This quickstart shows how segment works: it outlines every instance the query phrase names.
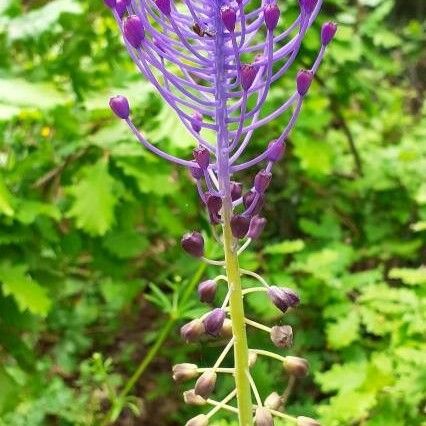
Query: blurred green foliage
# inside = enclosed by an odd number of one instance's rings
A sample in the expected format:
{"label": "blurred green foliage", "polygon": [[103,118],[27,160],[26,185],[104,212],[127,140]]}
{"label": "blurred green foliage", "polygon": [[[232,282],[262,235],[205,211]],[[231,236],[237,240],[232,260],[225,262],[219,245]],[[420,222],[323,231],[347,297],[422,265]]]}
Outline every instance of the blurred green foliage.
{"label": "blurred green foliage", "polygon": [[[31,1],[3,0],[0,9],[0,426],[96,425],[112,406],[118,424],[152,424],[180,424],[191,414],[178,398],[169,373],[171,364],[187,359],[202,363],[217,352],[214,346],[183,346],[175,332],[179,323],[202,309],[190,295],[197,264],[184,256],[176,244],[181,234],[195,226],[210,232],[187,174],[145,153],[122,124],[113,119],[106,106],[109,96],[118,92],[129,95],[139,124],[153,143],[160,143],[173,153],[187,156],[192,142],[171,112],[135,70],[122,49],[115,24],[100,2],[71,0]],[[329,50],[289,144],[286,160],[278,167],[266,209],[269,227],[255,249],[243,256],[243,265],[264,272],[271,281],[298,287],[304,303],[284,319],[295,328],[295,345],[291,352],[310,359],[312,375],[297,384],[288,404],[288,412],[320,417],[324,426],[412,426],[424,424],[426,369],[425,348],[426,219],[426,107],[424,101],[426,67],[423,1],[383,0],[327,0],[321,20],[331,17],[339,23],[338,37]],[[117,396],[170,317],[171,335],[125,400],[117,404]],[[274,367],[259,361],[254,372],[263,397],[286,383]],[[263,147],[282,127],[285,117],[255,135],[249,154]],[[250,300],[250,311],[265,321],[277,321],[277,312],[255,295]],[[318,46],[318,31],[309,32],[299,62],[308,65]],[[268,109],[279,104],[294,83],[291,75],[270,94]],[[292,1],[280,25],[284,25],[296,12]],[[215,426],[232,425],[231,420],[221,419]]]}

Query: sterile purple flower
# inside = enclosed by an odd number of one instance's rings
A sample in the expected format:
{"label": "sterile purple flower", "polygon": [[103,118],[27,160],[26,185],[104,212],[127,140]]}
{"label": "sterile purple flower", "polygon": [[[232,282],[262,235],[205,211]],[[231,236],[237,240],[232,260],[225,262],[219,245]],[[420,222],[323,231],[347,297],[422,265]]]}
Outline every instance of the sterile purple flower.
{"label": "sterile purple flower", "polygon": [[299,94],[299,95],[304,96],[307,92],[311,84],[313,79],[313,75],[312,71],[308,70],[300,70],[297,75],[297,90]]}
{"label": "sterile purple flower", "polygon": [[280,17],[280,11],[276,3],[274,2],[269,4],[265,6],[263,11],[264,15],[265,23],[268,30],[273,31],[276,27]]}
{"label": "sterile purple flower", "polygon": [[198,294],[201,302],[206,303],[212,303],[214,300],[217,290],[217,283],[213,280],[207,280],[202,282],[201,282],[198,287]]}
{"label": "sterile purple flower", "polygon": [[104,0],[105,5],[110,8],[112,9],[113,8],[116,6],[116,0]]}
{"label": "sterile purple flower", "polygon": [[224,321],[226,317],[226,314],[224,310],[220,308],[216,308],[209,313],[204,319],[203,324],[204,322],[205,332],[212,336],[218,336],[222,328]]}
{"label": "sterile purple flower", "polygon": [[281,160],[285,152],[285,143],[277,140],[273,141],[271,141],[268,146],[267,153],[267,157],[268,161],[275,162]]}
{"label": "sterile purple flower", "polygon": [[193,150],[193,154],[194,158],[197,163],[203,170],[207,169],[209,165],[210,155],[209,151],[206,148],[202,147],[198,147]]}
{"label": "sterile purple flower", "polygon": [[231,197],[232,201],[238,200],[242,195],[243,187],[241,183],[233,181],[230,182],[231,190],[230,188]]}
{"label": "sterile purple flower", "polygon": [[236,18],[236,13],[235,9],[230,6],[222,6],[220,10],[220,12],[221,18],[225,27],[229,32],[233,32],[235,28]]}
{"label": "sterile purple flower", "polygon": [[109,104],[111,109],[119,118],[123,119],[127,119],[129,116],[130,112],[130,108],[129,103],[126,97],[122,96],[115,96],[110,99]]}
{"label": "sterile purple flower", "polygon": [[171,5],[170,0],[155,0],[155,4],[156,4],[158,8],[164,15],[169,16],[171,12]]}
{"label": "sterile purple flower", "polygon": [[251,87],[256,77],[258,70],[258,66],[253,64],[243,64],[240,69],[241,87],[246,91]]}
{"label": "sterile purple flower", "polygon": [[248,231],[246,235],[248,239],[249,238],[254,239],[258,239],[262,232],[263,232],[264,228],[266,225],[266,219],[257,215],[256,215],[251,218]]}
{"label": "sterile purple flower", "polygon": [[232,218],[230,223],[233,236],[239,239],[244,238],[247,233],[249,229],[250,222],[250,218],[246,216],[242,215],[234,215]]}
{"label": "sterile purple flower", "polygon": [[202,127],[203,117],[201,113],[197,112],[196,112],[192,115],[191,120],[191,125],[193,130],[197,133],[198,133],[201,131]]}
{"label": "sterile purple flower", "polygon": [[259,172],[258,172],[256,176],[255,175],[254,186],[255,188],[258,193],[264,193],[269,186],[270,183],[272,178],[272,174],[271,173],[266,171],[267,170],[263,170]]}
{"label": "sterile purple flower", "polygon": [[183,236],[181,240],[181,244],[183,249],[189,254],[195,257],[202,257],[204,253],[204,240],[201,234],[194,231],[195,232],[188,233]]}
{"label": "sterile purple flower", "polygon": [[331,42],[335,35],[337,30],[337,25],[333,22],[327,22],[323,24],[321,31],[321,41],[324,46],[326,46]]}
{"label": "sterile purple flower", "polygon": [[123,32],[126,39],[134,48],[140,48],[141,44],[145,37],[145,32],[143,24],[140,18],[136,15],[132,15],[127,17],[124,21],[123,26]]}
{"label": "sterile purple flower", "polygon": [[128,4],[128,0],[117,0],[115,7],[115,9],[120,18],[123,18],[127,10]]}

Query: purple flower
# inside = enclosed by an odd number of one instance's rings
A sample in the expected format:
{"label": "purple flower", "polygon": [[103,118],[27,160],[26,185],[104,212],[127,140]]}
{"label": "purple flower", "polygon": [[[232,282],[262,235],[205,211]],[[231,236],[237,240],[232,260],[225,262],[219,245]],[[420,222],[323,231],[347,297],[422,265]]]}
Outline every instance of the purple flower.
{"label": "purple flower", "polygon": [[296,293],[292,290],[288,288],[283,288],[274,286],[270,286],[268,290],[268,295],[271,300],[277,308],[279,308],[284,314],[289,307],[293,307],[300,303],[300,299]]}
{"label": "purple flower", "polygon": [[204,323],[205,331],[208,334],[215,337],[219,335],[221,331],[224,321],[226,317],[226,314],[224,310],[219,308],[216,308],[209,313],[205,318],[203,322]]}
{"label": "purple flower", "polygon": [[307,92],[311,84],[313,79],[313,75],[312,71],[306,70],[300,70],[297,75],[297,90],[300,96],[304,96]]}
{"label": "purple flower", "polygon": [[268,30],[273,31],[276,27],[280,17],[280,11],[276,3],[270,3],[265,6],[263,11],[264,15],[265,23]]}
{"label": "purple flower", "polygon": [[155,0],[155,3],[160,11],[165,15],[168,16],[171,14],[171,7],[170,0]]}
{"label": "purple flower", "polygon": [[335,35],[337,30],[337,25],[333,22],[327,22],[323,24],[321,31],[321,41],[324,46],[326,46],[331,42]]}
{"label": "purple flower", "polygon": [[249,229],[250,222],[250,218],[246,216],[242,215],[234,215],[231,220],[231,227],[232,233],[234,237],[240,239],[245,237]]}
{"label": "purple flower", "polygon": [[127,10],[128,4],[128,0],[117,0],[115,7],[116,11],[120,18],[123,18]]}
{"label": "purple flower", "polygon": [[197,257],[202,257],[204,254],[204,239],[200,233],[193,231],[195,232],[188,233],[183,236],[181,240],[181,246],[186,252],[192,256]]}
{"label": "purple flower", "polygon": [[316,6],[318,0],[299,0],[299,3],[302,10],[303,11],[307,14],[309,15],[312,13]]}
{"label": "purple flower", "polygon": [[198,147],[193,150],[193,155],[195,160],[200,167],[201,169],[205,170],[209,166],[210,154],[208,150],[206,148],[202,147]]}
{"label": "purple flower", "polygon": [[257,192],[261,194],[265,192],[267,188],[268,188],[272,178],[272,174],[271,173],[264,170],[262,170],[255,176],[254,185],[255,188]]}
{"label": "purple flower", "polygon": [[109,102],[109,105],[111,109],[118,117],[122,119],[126,119],[129,117],[130,111],[129,103],[126,97],[122,96],[118,96],[112,97]]}
{"label": "purple flower", "polygon": [[242,194],[243,188],[242,184],[238,182],[232,181],[230,183],[231,188],[230,192],[232,201],[234,201],[240,198]]}
{"label": "purple flower", "polygon": [[233,32],[235,28],[236,18],[236,10],[229,6],[222,6],[220,12],[221,18],[225,27],[229,32]]}
{"label": "purple flower", "polygon": [[198,287],[198,294],[201,302],[206,303],[212,303],[214,300],[216,294],[217,288],[217,283],[213,280],[208,280],[201,282]]}
{"label": "purple flower", "polygon": [[250,191],[243,195],[243,203],[246,209],[251,209],[251,214],[253,215],[258,214],[261,210],[263,206],[264,202],[264,196],[263,194],[259,194],[254,191]]}
{"label": "purple flower", "polygon": [[266,219],[257,215],[256,215],[251,218],[249,228],[247,234],[247,238],[256,239],[258,239],[266,225]]}
{"label": "purple flower", "polygon": [[105,5],[110,8],[113,9],[116,5],[116,0],[104,0]]}
{"label": "purple flower", "polygon": [[196,133],[200,133],[200,132],[202,128],[203,116],[198,112],[196,112],[192,115],[191,120],[191,125],[193,129]]}
{"label": "purple flower", "polygon": [[240,74],[241,84],[242,88],[246,91],[251,87],[254,81],[258,71],[258,67],[256,65],[252,64],[243,64],[240,69]]}
{"label": "purple flower", "polygon": [[277,140],[273,141],[271,141],[268,146],[268,155],[267,157],[268,161],[275,162],[280,160],[283,156],[285,152],[285,147],[286,149],[285,143]]}
{"label": "purple flower", "polygon": [[142,22],[139,17],[135,15],[132,15],[127,17],[124,21],[123,28],[123,32],[126,39],[134,48],[139,48],[141,45],[145,37],[145,31]]}
{"label": "purple flower", "polygon": [[181,327],[180,332],[181,336],[185,342],[191,342],[195,341],[199,339],[201,335],[203,335],[205,331],[203,322],[199,319],[195,319]]}

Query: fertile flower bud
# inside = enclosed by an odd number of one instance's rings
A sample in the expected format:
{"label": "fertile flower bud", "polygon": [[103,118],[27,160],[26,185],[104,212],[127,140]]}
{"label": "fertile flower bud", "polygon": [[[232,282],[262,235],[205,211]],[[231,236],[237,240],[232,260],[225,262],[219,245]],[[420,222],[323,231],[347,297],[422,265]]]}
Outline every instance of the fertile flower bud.
{"label": "fertile flower bud", "polygon": [[195,390],[194,389],[190,389],[190,390],[184,392],[183,394],[184,402],[189,405],[201,406],[206,404],[206,400],[202,397],[199,395],[195,394]]}
{"label": "fertile flower bud", "polygon": [[302,416],[298,416],[296,420],[297,420],[297,426],[321,426],[319,422],[311,418]]}
{"label": "fertile flower bud", "polygon": [[232,326],[232,322],[229,318],[225,318],[220,334],[221,337],[229,338],[233,336]]}
{"label": "fertile flower bud", "polygon": [[278,21],[280,17],[280,11],[276,3],[271,3],[264,6],[264,12],[263,10],[265,23],[268,30],[272,31],[276,28]]}
{"label": "fertile flower bud", "polygon": [[229,6],[225,6],[221,7],[220,12],[221,18],[224,25],[227,30],[232,33],[233,32],[235,28],[236,18],[236,13],[235,9]]}
{"label": "fertile flower bud", "polygon": [[267,188],[268,188],[272,178],[272,174],[271,173],[266,171],[267,170],[262,170],[256,174],[254,181],[254,186],[257,192],[261,194],[265,192]]}
{"label": "fertile flower bud", "polygon": [[313,79],[313,75],[312,71],[306,70],[300,70],[297,75],[297,90],[300,96],[304,96],[307,92],[311,84]]}
{"label": "fertile flower bud", "polygon": [[203,117],[201,113],[197,112],[196,112],[192,115],[191,120],[191,125],[193,130],[198,133],[201,131],[202,127],[201,125],[203,121]]}
{"label": "fertile flower bud", "polygon": [[250,208],[256,197],[257,194],[258,198],[255,207],[251,210],[251,215],[255,215],[259,213],[261,210],[263,206],[264,202],[264,195],[262,194],[259,195],[254,191],[248,191],[243,197],[243,202],[244,206],[246,209]]}
{"label": "fertile flower bud", "polygon": [[185,425],[186,426],[208,426],[208,418],[206,415],[202,414],[199,415],[189,420]]}
{"label": "fertile flower bud", "polygon": [[184,250],[190,255],[196,257],[202,257],[204,254],[204,240],[201,234],[194,231],[190,233],[186,233],[181,240],[181,245]]}
{"label": "fertile flower bud", "polygon": [[196,382],[194,390],[195,394],[207,399],[213,391],[215,387],[217,378],[217,374],[215,372],[207,370],[201,375]]}
{"label": "fertile flower bud", "polygon": [[198,376],[197,367],[198,369],[197,365],[189,363],[183,363],[181,364],[177,364],[173,366],[172,370],[173,374],[173,378],[176,382],[180,382],[184,381],[189,380]]}
{"label": "fertile flower bud", "polygon": [[300,301],[300,299],[296,293],[292,290],[288,288],[282,288],[275,286],[271,286],[268,290],[268,296],[272,301],[282,312],[286,312],[289,307],[293,307],[297,305]]}
{"label": "fertile flower bud", "polygon": [[213,280],[208,280],[201,282],[198,287],[198,294],[201,302],[204,303],[212,303],[214,300],[216,294],[217,288],[217,283]]}
{"label": "fertile flower bud", "polygon": [[256,215],[251,218],[250,222],[249,229],[246,235],[247,238],[256,239],[260,236],[266,224],[266,219],[257,215]]}
{"label": "fertile flower bud", "polygon": [[240,198],[242,194],[242,190],[243,188],[241,183],[233,181],[230,182],[231,193],[231,197],[232,201],[234,201]]}
{"label": "fertile flower bud", "polygon": [[283,348],[287,348],[292,346],[293,340],[293,334],[292,327],[287,325],[282,326],[276,326],[272,327],[270,334],[271,340],[277,347]]}
{"label": "fertile flower bud", "polygon": [[264,402],[264,406],[272,410],[280,410],[281,407],[283,402],[283,398],[276,392],[274,392],[267,396],[267,397]]}
{"label": "fertile flower bud", "polygon": [[275,162],[280,160],[283,156],[285,152],[285,147],[286,149],[285,143],[282,143],[277,140],[270,142],[267,149],[268,150],[268,154],[267,159],[269,161]]}
{"label": "fertile flower bud", "polygon": [[112,9],[113,8],[116,6],[116,0],[104,0],[105,5],[110,8]]}
{"label": "fertile flower bud", "polygon": [[250,218],[246,216],[242,215],[235,215],[231,218],[231,222],[230,222],[232,233],[234,237],[239,239],[244,238],[248,231],[250,223]]}
{"label": "fertile flower bud", "polygon": [[203,335],[205,331],[203,322],[199,319],[195,319],[181,327],[180,334],[181,332],[181,336],[185,342],[193,342]]}
{"label": "fertile flower bud", "polygon": [[142,22],[138,16],[134,15],[129,15],[124,21],[123,28],[123,32],[126,39],[134,48],[139,48],[141,45],[145,37],[145,31]]}
{"label": "fertile flower bud", "polygon": [[158,8],[164,15],[169,16],[171,13],[171,7],[170,0],[155,0],[155,3]]}
{"label": "fertile flower bud", "polygon": [[115,96],[110,99],[109,104],[109,105],[111,109],[119,118],[123,119],[127,119],[129,116],[130,112],[130,108],[129,103],[126,97],[122,96]]}
{"label": "fertile flower bud", "polygon": [[125,0],[117,0],[115,7],[115,9],[119,17],[122,18],[125,14],[127,10],[128,2]]}
{"label": "fertile flower bud", "polygon": [[204,318],[203,322],[204,324],[205,332],[210,335],[215,337],[219,335],[221,331],[224,321],[226,317],[226,313],[223,309],[219,308],[215,308]]}
{"label": "fertile flower bud", "polygon": [[258,426],[274,426],[274,423],[272,415],[268,409],[264,407],[259,407],[256,409],[255,418],[255,425]]}
{"label": "fertile flower bud", "polygon": [[257,359],[257,353],[252,350],[249,350],[248,361],[249,367],[251,367],[256,363]]}
{"label": "fertile flower bud", "polygon": [[252,85],[254,81],[258,71],[258,67],[254,65],[248,64],[243,64],[240,69],[240,77],[241,85],[244,91],[247,91]]}
{"label": "fertile flower bud", "polygon": [[209,166],[210,154],[208,150],[206,148],[202,147],[198,147],[193,150],[193,155],[195,160],[200,167],[204,170]]}
{"label": "fertile flower bud", "polygon": [[299,3],[302,10],[303,11],[307,14],[310,15],[313,11],[314,10],[318,0],[299,0]]}
{"label": "fertile flower bud", "polygon": [[214,213],[219,213],[222,207],[222,199],[220,196],[211,194],[212,193],[206,193],[206,203],[208,210]]}
{"label": "fertile flower bud", "polygon": [[283,362],[283,365],[286,371],[290,374],[296,377],[303,377],[307,374],[309,369],[309,365],[307,360],[303,358],[291,356],[287,356]]}
{"label": "fertile flower bud", "polygon": [[203,170],[199,167],[190,167],[189,170],[191,174],[192,177],[197,180],[201,179],[204,175],[204,174]]}
{"label": "fertile flower bud", "polygon": [[337,29],[337,27],[336,23],[332,22],[327,22],[323,24],[321,31],[321,41],[324,46],[328,45],[334,37],[336,33]]}

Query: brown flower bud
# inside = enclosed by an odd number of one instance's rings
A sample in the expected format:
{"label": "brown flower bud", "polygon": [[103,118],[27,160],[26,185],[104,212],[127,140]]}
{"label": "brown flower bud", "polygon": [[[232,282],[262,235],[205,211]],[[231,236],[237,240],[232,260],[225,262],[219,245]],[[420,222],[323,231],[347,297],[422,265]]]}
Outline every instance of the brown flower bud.
{"label": "brown flower bud", "polygon": [[202,396],[204,398],[208,398],[213,391],[214,390],[217,378],[217,374],[211,370],[210,370],[203,373],[198,379],[196,383],[194,388],[195,394]]}
{"label": "brown flower bud", "polygon": [[321,426],[319,422],[314,419],[308,417],[300,416],[298,417],[297,418],[297,426]]}
{"label": "brown flower bud", "polygon": [[308,362],[306,359],[298,357],[291,356],[287,356],[283,362],[283,365],[286,371],[290,374],[295,376],[296,377],[301,377],[305,376],[308,372],[309,367]]}
{"label": "brown flower bud", "polygon": [[256,363],[257,357],[257,353],[252,350],[249,350],[249,354],[248,359],[249,367],[251,367]]}
{"label": "brown flower bud", "polygon": [[185,425],[186,426],[208,426],[208,418],[206,415],[202,414],[201,414],[189,420]]}
{"label": "brown flower bud", "polygon": [[186,404],[191,405],[201,406],[206,404],[206,400],[204,398],[199,395],[195,394],[195,390],[194,389],[190,389],[190,390],[184,392],[183,395],[184,401]]}
{"label": "brown flower bud", "polygon": [[270,334],[271,340],[277,347],[283,348],[287,348],[292,346],[293,340],[293,334],[292,327],[287,325],[282,326],[276,326],[272,327]]}
{"label": "brown flower bud", "polygon": [[220,336],[223,337],[231,337],[233,336],[232,327],[232,321],[228,318],[227,317],[224,321],[222,328],[220,332]]}
{"label": "brown flower bud", "polygon": [[197,340],[198,338],[204,334],[205,330],[203,322],[199,319],[194,319],[194,320],[182,326],[180,331],[181,335],[185,342],[193,342]]}
{"label": "brown flower bud", "polygon": [[283,402],[283,398],[276,392],[274,392],[267,396],[267,397],[264,402],[265,407],[266,407],[273,410],[279,410],[281,407]]}
{"label": "brown flower bud", "polygon": [[198,376],[197,367],[198,369],[197,365],[189,363],[180,363],[182,364],[177,364],[173,366],[172,370],[173,374],[173,379],[177,382],[179,382],[189,380]]}
{"label": "brown flower bud", "polygon": [[259,407],[256,409],[255,418],[255,422],[256,426],[274,426],[274,423],[272,415],[268,409],[264,407]]}

